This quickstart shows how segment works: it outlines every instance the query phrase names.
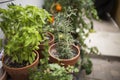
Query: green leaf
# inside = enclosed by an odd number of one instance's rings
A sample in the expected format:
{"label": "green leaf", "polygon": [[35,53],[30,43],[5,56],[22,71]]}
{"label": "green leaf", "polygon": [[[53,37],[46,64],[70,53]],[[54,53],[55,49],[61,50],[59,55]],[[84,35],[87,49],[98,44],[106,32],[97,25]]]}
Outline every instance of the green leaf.
{"label": "green leaf", "polygon": [[29,59],[30,64],[34,63],[33,62],[33,60],[30,56]]}
{"label": "green leaf", "polygon": [[32,55],[32,59],[35,60],[35,57],[36,55],[33,51]]}
{"label": "green leaf", "polygon": [[12,61],[14,61],[18,62],[18,58],[15,54],[13,59],[12,57]]}

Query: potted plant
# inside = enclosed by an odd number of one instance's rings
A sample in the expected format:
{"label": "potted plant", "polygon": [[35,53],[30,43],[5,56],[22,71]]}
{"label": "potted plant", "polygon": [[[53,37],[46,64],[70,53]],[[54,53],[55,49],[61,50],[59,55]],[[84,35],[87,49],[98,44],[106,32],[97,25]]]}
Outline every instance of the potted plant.
{"label": "potted plant", "polygon": [[[93,22],[92,20],[93,18],[98,19],[97,12],[95,9],[94,4],[94,0],[65,0],[67,1],[61,0],[55,0],[47,1],[49,0],[44,0],[45,2],[43,3],[45,3],[43,7],[44,8],[52,14],[53,14],[54,18],[56,15],[57,14],[62,13],[66,14],[66,10],[71,11],[71,10],[74,11],[74,15],[69,15],[71,16],[67,19],[69,19],[71,23],[71,27],[73,28],[71,31],[71,33],[75,41],[75,44],[81,47],[80,48],[82,63],[81,61],[82,66],[87,65],[88,65],[89,62],[91,65],[91,62],[89,58],[89,54],[94,53],[98,53],[98,51],[96,47],[88,47],[86,43],[85,42],[85,41],[89,35],[90,33],[94,32],[93,27]],[[88,59],[86,63],[86,60],[83,58],[88,58],[89,60]],[[90,69],[93,67],[87,67]],[[87,70],[89,69],[84,69]]]}
{"label": "potted plant", "polygon": [[[40,60],[40,65],[36,68],[28,70],[30,71],[30,73],[29,80],[73,80],[74,76],[73,77],[74,73],[74,72],[78,72],[79,71],[77,67],[71,66],[63,67],[65,66],[60,66],[59,64],[55,63],[50,63],[49,58],[49,54],[46,54],[45,57],[41,59]],[[50,48],[46,45],[45,44],[46,47],[44,51],[46,53],[48,52],[48,48]]]}
{"label": "potted plant", "polygon": [[12,78],[14,80],[27,80],[29,75],[28,74],[28,69],[29,69],[38,65],[39,59],[39,55],[36,50],[40,47],[38,47],[39,43],[44,39],[42,39],[43,35],[42,30],[43,27],[42,27],[45,23],[47,19],[49,16],[48,12],[43,9],[39,9],[39,8],[33,6],[29,6],[23,7],[19,5],[10,4],[9,6],[8,4],[8,9],[0,9],[0,16],[1,20],[0,23],[0,27],[3,31],[5,35],[5,41],[4,52],[4,56],[2,60],[3,66],[4,68],[7,72]]}
{"label": "potted plant", "polygon": [[50,56],[50,61],[52,62],[56,62],[61,64],[65,66],[71,65],[75,65],[75,64],[78,60],[80,57],[80,51],[78,47],[74,45],[74,40],[70,32],[71,31],[71,27],[70,27],[71,25],[69,21],[68,19],[67,21],[67,15],[64,15],[62,13],[58,14],[55,18],[55,21],[53,25],[54,27],[54,32],[56,33],[54,33],[56,42],[57,43],[50,46],[48,51]]}
{"label": "potted plant", "polygon": [[45,32],[44,35],[44,37],[42,41],[41,41],[39,45],[39,49],[37,50],[39,54],[39,58],[41,59],[45,57],[44,55],[46,54],[44,52],[47,44],[48,46],[52,45],[54,42],[54,35],[53,34],[49,32]]}
{"label": "potted plant", "polygon": [[[56,39],[54,38],[54,34],[50,32],[52,32],[52,27],[48,25],[47,24],[52,24],[54,22],[54,17],[50,17],[46,25],[43,26],[43,32],[44,34],[43,34],[43,40],[40,42],[40,44],[39,44],[39,49],[37,50],[39,53],[40,54],[40,59],[43,59],[45,57],[46,54],[45,54],[46,47],[48,47],[54,43],[54,39]],[[47,45],[47,46],[46,46]]]}

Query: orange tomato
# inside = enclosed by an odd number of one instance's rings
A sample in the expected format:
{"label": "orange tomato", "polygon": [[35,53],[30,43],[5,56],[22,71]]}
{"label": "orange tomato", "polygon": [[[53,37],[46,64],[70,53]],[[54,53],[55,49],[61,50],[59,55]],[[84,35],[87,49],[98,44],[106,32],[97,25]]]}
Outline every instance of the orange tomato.
{"label": "orange tomato", "polygon": [[56,9],[57,11],[61,11],[62,10],[62,6],[58,3],[56,5]]}

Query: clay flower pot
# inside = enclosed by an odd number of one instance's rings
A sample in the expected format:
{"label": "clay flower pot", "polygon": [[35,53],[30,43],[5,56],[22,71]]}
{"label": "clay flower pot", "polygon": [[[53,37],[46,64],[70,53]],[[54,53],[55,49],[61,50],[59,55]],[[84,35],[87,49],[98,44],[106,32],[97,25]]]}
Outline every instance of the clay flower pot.
{"label": "clay flower pot", "polygon": [[28,65],[24,67],[18,68],[10,67],[5,64],[5,57],[2,58],[3,66],[3,67],[10,76],[12,79],[13,80],[28,80],[29,76],[29,69],[37,67],[37,66],[39,62],[39,54],[36,52],[38,51],[34,52],[38,55],[36,55],[36,60],[30,65]]}
{"label": "clay flower pot", "polygon": [[[43,54],[45,48],[45,44],[43,43],[42,42],[39,46],[39,49],[37,50],[39,54],[39,58],[41,59],[44,58],[44,54],[43,56],[44,52]],[[48,32],[47,31],[48,38],[49,36],[48,46],[52,45],[54,42],[54,35],[52,33]]]}
{"label": "clay flower pot", "polygon": [[[75,54],[77,55],[72,58],[68,59],[59,59],[55,57],[52,53],[53,48],[55,51],[56,44],[54,44],[50,46],[48,51],[50,56],[50,62],[52,62],[57,63],[66,67],[66,66],[71,65],[69,66],[74,66],[80,58],[80,50],[77,46],[73,45],[72,44],[72,49],[76,51],[77,54]],[[68,54],[69,54],[69,53],[68,52]]]}
{"label": "clay flower pot", "polygon": [[7,79],[7,75],[5,69],[4,71],[2,67],[2,75],[0,76],[0,80],[6,80]]}

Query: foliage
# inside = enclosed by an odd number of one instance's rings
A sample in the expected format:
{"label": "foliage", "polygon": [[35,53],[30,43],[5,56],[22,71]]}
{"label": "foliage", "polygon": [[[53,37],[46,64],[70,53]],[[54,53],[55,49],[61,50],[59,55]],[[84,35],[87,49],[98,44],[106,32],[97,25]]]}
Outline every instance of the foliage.
{"label": "foliage", "polygon": [[[78,72],[78,69],[76,67],[70,66],[66,67],[58,65],[60,64],[54,63],[49,63],[49,55],[47,54],[43,54],[45,57],[42,59],[40,59],[40,64],[38,68],[28,70],[30,71],[29,74],[30,72],[29,76],[29,80],[73,80],[73,76],[72,73],[74,72]],[[45,51],[44,49],[43,53],[48,53],[48,47],[49,49],[48,45],[45,45]]]}
{"label": "foliage", "polygon": [[77,69],[72,66],[70,66],[66,68],[61,66],[57,64],[49,64],[47,65],[43,66],[45,65],[40,66],[40,68],[35,70],[31,70],[30,79],[31,80],[73,80],[73,75],[70,73],[77,72],[78,72],[78,69]]}
{"label": "foliage", "polygon": [[83,61],[82,66],[82,67],[80,68],[85,69],[87,75],[91,73],[92,71],[92,67],[93,65],[90,59],[85,57]]}
{"label": "foliage", "polygon": [[2,19],[1,24],[0,22],[1,28],[3,31],[6,37],[6,38],[10,38],[12,34],[13,35],[15,34],[19,31],[18,30],[25,26],[32,27],[36,28],[39,32],[39,34],[42,30],[43,25],[46,23],[47,22],[45,22],[48,17],[49,19],[49,15],[48,12],[43,9],[40,9],[34,6],[29,6],[23,7],[18,5],[10,4],[12,5],[8,5],[8,9],[7,10],[3,9],[0,9],[1,16],[0,16]]}
{"label": "foliage", "polygon": [[29,61],[31,64],[35,59],[35,52],[34,54],[33,50],[38,49],[39,42],[41,39],[40,35],[39,34],[35,28],[24,27],[20,30],[20,34],[19,32],[10,39],[9,40],[8,42],[7,40],[7,45],[5,47],[5,54],[6,54],[11,57],[13,61],[15,61],[19,63],[22,63],[24,61]]}
{"label": "foliage", "polygon": [[[88,47],[86,43],[85,42],[85,41],[89,35],[90,33],[94,32],[93,27],[93,22],[92,20],[93,18],[98,19],[97,13],[94,7],[94,0],[64,0],[66,1],[62,0],[53,0],[47,1],[49,0],[44,0],[45,2],[44,6],[42,7],[44,8],[48,11],[55,17],[57,14],[62,13],[65,15],[66,15],[66,11],[70,12],[72,11],[75,13],[72,15],[67,15],[70,17],[66,18],[70,21],[72,29],[71,31],[70,31],[75,41],[75,44],[79,46],[80,46],[81,50],[80,52],[81,52],[82,63],[83,63],[85,59],[84,59],[88,54],[93,53],[98,53],[98,51],[96,47]],[[61,10],[58,11],[56,7],[58,6],[58,4],[60,8],[61,6]],[[56,21],[56,20],[52,23],[54,24]],[[86,65],[84,64],[86,63],[82,64],[82,66]]]}
{"label": "foliage", "polygon": [[69,20],[67,20],[68,17],[67,12],[65,16],[63,13],[60,13],[55,16],[55,21],[51,27],[54,28],[53,32],[55,36],[55,42],[57,43],[56,46],[56,50],[58,54],[58,55],[55,56],[61,59],[67,59],[71,58],[75,56],[74,50],[72,50],[71,45],[75,44],[74,43],[74,40],[70,32],[71,32],[72,28]]}
{"label": "foliage", "polygon": [[[5,35],[5,55],[9,56],[12,61],[10,62],[14,63],[23,64],[21,63],[25,62],[27,63],[23,66],[31,64],[35,59],[35,52],[33,55],[33,51],[37,49],[38,49],[39,41],[40,43],[43,39],[43,26],[46,22],[50,15],[49,14],[46,10],[37,8],[38,7],[33,6],[29,6],[23,7],[19,5],[18,5],[10,4],[12,5],[8,5],[8,9],[0,9],[0,16],[1,20],[0,23],[0,27],[3,31]],[[9,63],[8,64],[9,66]]]}

